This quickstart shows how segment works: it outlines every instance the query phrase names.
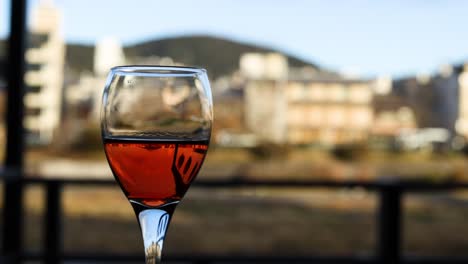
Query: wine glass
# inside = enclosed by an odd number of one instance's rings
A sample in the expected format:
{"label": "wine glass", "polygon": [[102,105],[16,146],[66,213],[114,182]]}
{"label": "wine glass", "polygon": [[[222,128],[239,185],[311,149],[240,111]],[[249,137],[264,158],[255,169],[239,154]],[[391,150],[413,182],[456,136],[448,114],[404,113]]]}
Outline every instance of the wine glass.
{"label": "wine glass", "polygon": [[143,237],[145,251],[146,263],[160,263],[162,246],[168,226],[175,208],[200,170],[208,148],[211,133],[212,119],[212,97],[206,70],[200,68],[164,66],[118,66],[110,70],[103,95],[101,113],[102,138],[107,159],[116,179],[135,211]]}

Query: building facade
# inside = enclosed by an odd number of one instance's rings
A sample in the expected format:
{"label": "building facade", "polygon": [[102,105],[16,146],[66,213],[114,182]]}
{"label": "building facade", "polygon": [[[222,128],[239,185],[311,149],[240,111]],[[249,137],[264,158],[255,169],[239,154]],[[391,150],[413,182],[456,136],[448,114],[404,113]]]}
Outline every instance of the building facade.
{"label": "building facade", "polygon": [[287,142],[295,144],[320,143],[326,145],[333,145],[365,141],[369,136],[373,120],[372,97],[373,96],[370,82],[358,80],[322,80],[316,79],[314,80],[289,81],[286,88],[287,108],[286,116],[287,120]]}
{"label": "building facade", "polygon": [[458,76],[459,91],[458,106],[458,117],[456,123],[456,132],[460,135],[465,136],[463,137],[468,138],[468,63],[460,67],[460,72]]}
{"label": "building facade", "polygon": [[[283,72],[288,72],[288,65],[278,59],[268,59],[269,54],[265,56],[263,62],[261,55],[250,56],[257,66],[244,67],[241,58],[241,70],[247,78],[245,89],[245,116],[247,127],[256,135],[258,140],[277,143],[300,144],[312,144],[333,145],[357,142],[367,140],[370,133],[373,121],[373,112],[372,103],[374,82],[365,80],[352,80],[326,74],[307,74],[303,76],[285,76]],[[253,74],[244,73],[250,70]],[[282,74],[271,74],[271,72],[282,73]],[[279,67],[286,67],[286,69],[279,69]]]}
{"label": "building facade", "polygon": [[24,99],[25,111],[24,126],[27,132],[27,138],[29,142],[47,144],[51,142],[54,132],[58,128],[61,119],[65,50],[65,43],[60,31],[61,21],[61,12],[49,1],[41,1],[39,5],[32,10],[32,18],[30,30],[30,38],[29,47],[26,52],[25,57],[27,65],[27,69],[25,76],[26,93]]}

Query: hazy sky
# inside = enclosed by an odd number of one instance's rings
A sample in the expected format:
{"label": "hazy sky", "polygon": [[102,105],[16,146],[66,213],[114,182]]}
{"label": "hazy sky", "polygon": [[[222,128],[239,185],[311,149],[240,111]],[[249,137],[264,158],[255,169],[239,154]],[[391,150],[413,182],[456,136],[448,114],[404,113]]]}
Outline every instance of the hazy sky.
{"label": "hazy sky", "polygon": [[[142,40],[187,34],[206,34],[225,37],[248,43],[254,43],[278,49],[335,70],[359,73],[365,75],[389,74],[398,75],[432,71],[444,63],[458,63],[468,58],[468,1],[427,0],[401,1],[347,1],[327,0],[319,1],[297,0],[181,0],[177,1],[137,0],[133,1],[125,0],[54,0],[64,13],[63,32],[68,42],[94,43],[97,38],[104,36],[116,36],[126,43],[134,43]],[[7,34],[7,21],[9,0],[0,0],[0,38]],[[31,0],[30,6],[37,4],[38,0]]]}

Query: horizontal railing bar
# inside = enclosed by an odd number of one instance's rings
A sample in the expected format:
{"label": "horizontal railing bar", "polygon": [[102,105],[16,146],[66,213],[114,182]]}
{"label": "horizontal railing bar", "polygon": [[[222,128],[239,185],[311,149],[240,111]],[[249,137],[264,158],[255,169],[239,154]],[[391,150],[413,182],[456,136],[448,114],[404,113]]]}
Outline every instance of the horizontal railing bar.
{"label": "horizontal railing bar", "polygon": [[[444,182],[437,183],[422,181],[340,181],[318,180],[300,180],[290,179],[280,180],[248,179],[240,177],[233,177],[229,179],[213,180],[199,179],[194,182],[193,186],[209,188],[225,188],[262,187],[289,188],[314,187],[335,188],[361,188],[373,190],[380,189],[397,188],[403,191],[417,192],[438,191],[468,188],[468,183]],[[117,185],[114,179],[86,179],[77,177],[75,178],[52,178],[26,177],[22,181],[26,184],[43,184],[56,183],[64,185]]]}
{"label": "horizontal railing bar", "polygon": [[[370,257],[362,257],[318,256],[253,256],[236,254],[234,255],[173,255],[163,256],[164,262],[177,262],[200,263],[221,263],[225,262],[232,263],[348,263],[354,264],[352,263],[366,264],[377,263],[377,261]],[[62,260],[67,261],[75,261],[80,263],[87,262],[110,262],[114,263],[137,262],[144,262],[144,258],[142,254],[134,255],[130,255],[80,254],[66,254],[62,256]],[[41,260],[42,256],[38,254],[26,254],[23,259],[31,261],[37,260]]]}
{"label": "horizontal railing bar", "polygon": [[[224,256],[220,255],[173,255],[163,256],[165,262],[211,263],[220,263],[224,262],[235,263],[348,263],[352,264],[354,263],[365,264],[378,263],[377,260],[369,256],[304,256],[300,257],[286,256],[249,256],[236,254]],[[106,262],[117,263],[144,262],[144,257],[140,254],[131,255],[105,254],[97,254],[91,253],[85,254],[72,253],[61,256],[61,260],[80,263],[91,262]],[[468,257],[438,256],[407,256],[401,259],[401,263],[412,264],[460,264],[468,263]],[[29,253],[23,256],[23,259],[29,261],[43,260],[43,255],[39,254]]]}
{"label": "horizontal railing bar", "polygon": [[447,257],[440,256],[442,257],[436,256],[422,256],[420,257],[407,257],[402,259],[401,262],[403,264],[464,264],[468,263],[468,256],[466,257],[455,257],[451,256]]}

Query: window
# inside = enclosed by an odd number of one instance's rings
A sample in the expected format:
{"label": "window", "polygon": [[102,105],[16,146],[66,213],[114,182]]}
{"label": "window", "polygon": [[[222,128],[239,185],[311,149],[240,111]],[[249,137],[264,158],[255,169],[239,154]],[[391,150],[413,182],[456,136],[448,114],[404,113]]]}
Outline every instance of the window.
{"label": "window", "polygon": [[342,102],[346,100],[346,92],[347,94],[346,88],[344,85],[338,84],[329,84],[326,90],[327,90],[329,100],[333,102]]}
{"label": "window", "polygon": [[369,103],[371,99],[372,95],[372,92],[368,84],[354,84],[349,86],[349,98],[350,102],[355,103]]}
{"label": "window", "polygon": [[325,89],[327,89],[328,88],[323,86],[325,85],[318,83],[313,83],[308,85],[308,95],[310,98],[312,100],[317,102],[322,101],[326,99],[325,97],[326,93]]}

